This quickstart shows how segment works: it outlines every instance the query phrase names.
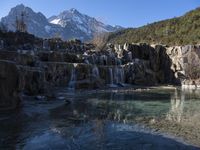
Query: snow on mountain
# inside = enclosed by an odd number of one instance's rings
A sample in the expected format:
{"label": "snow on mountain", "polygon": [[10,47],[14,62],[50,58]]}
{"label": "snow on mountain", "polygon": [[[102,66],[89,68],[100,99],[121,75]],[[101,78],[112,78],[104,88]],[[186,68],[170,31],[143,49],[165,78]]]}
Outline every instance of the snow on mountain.
{"label": "snow on mountain", "polygon": [[55,19],[51,21],[50,22],[50,23],[55,24],[59,24],[60,19]]}
{"label": "snow on mountain", "polygon": [[65,11],[61,13],[57,16],[52,16],[54,17],[49,18],[49,22],[54,24],[62,26],[63,28],[68,27],[66,26],[70,23],[73,23],[78,30],[80,30],[86,34],[87,36],[91,37],[95,34],[93,33],[106,32],[112,32],[117,30],[120,28],[116,28],[109,25],[105,25],[105,24],[101,22],[96,20],[96,19],[91,17],[84,14],[82,14],[74,8],[67,11]]}
{"label": "snow on mountain", "polygon": [[21,15],[22,11],[25,13],[24,18],[24,22],[26,23],[28,32],[35,35],[39,37],[46,38],[53,37],[55,33],[56,32],[60,32],[63,30],[57,25],[53,25],[49,23],[47,19],[43,14],[39,12],[39,13],[34,12],[32,9],[21,4],[22,5],[17,5],[16,7],[12,8],[8,15],[8,16],[2,18],[1,21],[6,27],[7,25],[8,30],[15,31],[16,29],[16,18],[21,18]]}
{"label": "snow on mountain", "polygon": [[105,25],[105,24],[99,21],[98,21],[94,18],[81,13],[77,10],[73,8],[74,9],[67,10],[62,12],[58,15],[57,16],[53,16],[48,19],[41,13],[37,13],[32,10],[32,9],[21,4],[11,9],[11,10],[7,16],[2,18],[1,20],[2,24],[6,25],[9,30],[14,31],[15,31],[16,27],[15,28],[16,17],[20,18],[21,12],[25,12],[25,24],[26,22],[28,32],[33,34],[39,37],[46,38],[50,38],[56,36],[54,35],[59,35],[64,39],[68,39],[77,38],[83,40],[88,40],[92,38],[95,34],[95,33],[104,32],[111,32],[122,29],[122,27],[118,26],[114,27],[109,25]]}

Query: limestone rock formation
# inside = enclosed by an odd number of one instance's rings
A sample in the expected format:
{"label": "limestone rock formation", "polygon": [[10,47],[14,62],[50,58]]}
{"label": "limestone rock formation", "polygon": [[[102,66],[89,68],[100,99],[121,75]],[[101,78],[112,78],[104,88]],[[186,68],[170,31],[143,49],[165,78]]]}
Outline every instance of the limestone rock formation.
{"label": "limestone rock formation", "polygon": [[200,80],[200,46],[198,45],[186,45],[188,46],[178,47],[168,48],[167,50],[167,54],[168,54],[173,63],[173,64],[171,67],[171,68],[175,73],[175,77],[181,80],[182,84],[182,85],[196,88],[197,87],[200,85],[199,78]]}
{"label": "limestone rock formation", "polygon": [[20,86],[20,78],[18,69],[14,62],[4,60],[0,60],[0,97],[0,110],[11,110],[16,108],[20,103],[20,94],[19,94],[21,90],[19,84]]}
{"label": "limestone rock formation", "polygon": [[23,66],[19,66],[20,78],[20,85],[24,93],[30,95],[42,94],[43,93],[47,90],[44,71],[42,69],[35,67]]}
{"label": "limestone rock formation", "polygon": [[82,89],[92,89],[108,87],[117,87],[126,86],[126,84],[135,85],[145,85],[178,84],[190,85],[191,86],[198,87],[200,83],[200,67],[199,63],[200,57],[200,46],[169,47],[160,45],[149,45],[144,43],[138,44],[110,45],[105,49],[100,51],[94,50],[92,45],[88,44],[84,44],[79,41],[72,42],[59,43],[60,45],[65,44],[65,49],[45,50],[41,48],[41,50],[20,50],[16,51],[0,50],[0,69],[2,70],[0,74],[1,89],[0,106],[4,108],[15,108],[19,102],[20,92],[30,95],[35,95],[47,93],[51,93],[50,90],[58,86],[62,86],[68,88],[69,90]]}

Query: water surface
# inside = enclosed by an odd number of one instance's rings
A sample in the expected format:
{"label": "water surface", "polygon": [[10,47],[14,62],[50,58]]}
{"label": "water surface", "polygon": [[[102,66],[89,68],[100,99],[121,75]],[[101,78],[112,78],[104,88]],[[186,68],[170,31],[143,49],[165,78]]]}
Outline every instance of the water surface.
{"label": "water surface", "polygon": [[[0,115],[0,149],[17,149],[38,150],[55,149],[78,150],[93,150],[98,149],[103,150],[110,149],[108,150],[157,149],[199,149],[200,143],[200,95],[199,91],[192,91],[177,89],[161,89],[135,90],[131,89],[106,90],[98,91],[80,91],[73,93],[61,88],[56,92],[57,98],[53,99],[49,101],[45,100],[37,100],[32,97],[24,97],[24,107],[13,115],[3,114]],[[72,102],[70,104],[66,103],[66,99]]]}

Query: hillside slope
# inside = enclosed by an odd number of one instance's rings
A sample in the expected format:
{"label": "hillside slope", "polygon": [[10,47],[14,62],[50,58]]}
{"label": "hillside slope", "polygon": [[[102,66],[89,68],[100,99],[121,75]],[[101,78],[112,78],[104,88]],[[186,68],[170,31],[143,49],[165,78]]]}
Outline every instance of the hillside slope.
{"label": "hillside slope", "polygon": [[176,45],[195,44],[199,44],[200,42],[200,8],[198,8],[192,11],[191,11],[180,17],[175,18],[157,22],[143,26],[139,28],[131,28],[127,29],[117,32],[114,33],[109,36],[109,42],[122,44],[126,42],[132,43],[145,42],[154,44],[155,43],[165,44],[172,45]]}

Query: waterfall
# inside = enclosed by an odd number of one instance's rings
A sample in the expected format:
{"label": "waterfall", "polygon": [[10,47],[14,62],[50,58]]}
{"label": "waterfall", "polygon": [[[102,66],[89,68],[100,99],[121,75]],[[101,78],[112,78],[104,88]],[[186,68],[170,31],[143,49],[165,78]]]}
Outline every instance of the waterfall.
{"label": "waterfall", "polygon": [[120,82],[123,83],[125,82],[125,77],[124,68],[121,68],[120,71]]}
{"label": "waterfall", "polygon": [[121,60],[118,58],[114,58],[114,62],[115,66],[120,65],[122,65]]}
{"label": "waterfall", "polygon": [[109,72],[110,80],[110,86],[113,86],[113,72],[112,68],[109,68]]}
{"label": "waterfall", "polygon": [[91,58],[92,56],[92,64],[95,64],[96,62],[96,58],[95,54],[92,54]]}
{"label": "waterfall", "polygon": [[109,87],[113,87],[124,86],[124,79],[125,81],[124,74],[124,69],[121,67],[116,66],[115,68],[109,68],[109,76],[110,78]]}
{"label": "waterfall", "polygon": [[114,79],[115,83],[119,83],[119,71],[118,67],[115,67],[114,70]]}
{"label": "waterfall", "polygon": [[85,59],[84,62],[86,64],[90,64],[89,60],[87,59]]}
{"label": "waterfall", "polygon": [[94,67],[92,69],[92,76],[98,78],[100,77],[99,72],[99,70],[97,66],[95,64]]}
{"label": "waterfall", "polygon": [[0,40],[0,49],[3,49],[4,47],[4,41],[2,40]]}
{"label": "waterfall", "polygon": [[48,40],[43,40],[43,49],[49,50],[49,45]]}
{"label": "waterfall", "polygon": [[114,72],[114,80],[116,84],[120,84],[124,83],[124,69],[120,67],[115,67]]}
{"label": "waterfall", "polygon": [[108,59],[106,55],[102,55],[101,57],[100,55],[100,65],[107,65],[108,60],[106,59]]}
{"label": "waterfall", "polygon": [[71,76],[68,86],[68,88],[74,90],[75,89],[76,79],[76,73],[75,66],[74,66],[71,71]]}
{"label": "waterfall", "polygon": [[117,59],[118,62],[117,63],[118,65],[122,65],[122,61],[118,58]]}

